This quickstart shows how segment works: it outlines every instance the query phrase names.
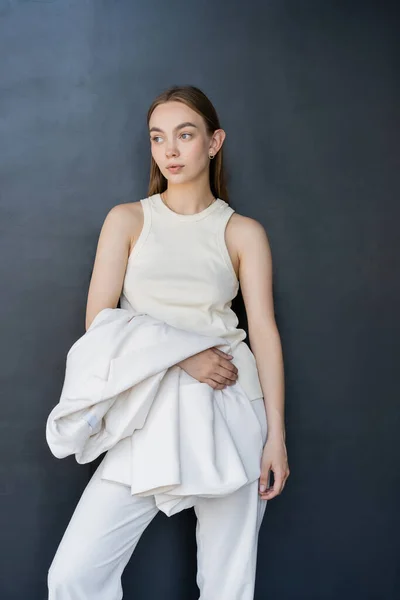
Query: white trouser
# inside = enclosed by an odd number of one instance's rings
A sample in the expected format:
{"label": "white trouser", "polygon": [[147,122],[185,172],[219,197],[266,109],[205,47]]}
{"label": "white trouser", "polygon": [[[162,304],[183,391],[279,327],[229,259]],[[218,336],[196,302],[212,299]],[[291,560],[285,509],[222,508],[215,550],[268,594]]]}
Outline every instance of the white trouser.
{"label": "white trouser", "polygon": [[[153,496],[142,497],[132,496],[129,486],[101,479],[101,463],[84,490],[61,541],[48,573],[49,600],[120,600],[123,596],[121,576],[143,532],[158,512]],[[259,479],[224,497],[210,498],[198,497],[194,508],[197,518],[196,532],[197,550],[197,584],[200,590],[199,600],[253,600],[255,583],[258,537],[267,502],[258,496]],[[261,420],[265,421],[265,410],[262,399],[254,402],[254,408]]]}

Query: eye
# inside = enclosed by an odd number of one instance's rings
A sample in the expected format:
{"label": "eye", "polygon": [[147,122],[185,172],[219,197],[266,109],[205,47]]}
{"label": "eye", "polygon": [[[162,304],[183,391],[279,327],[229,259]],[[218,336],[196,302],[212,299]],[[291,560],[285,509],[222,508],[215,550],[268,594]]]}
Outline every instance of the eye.
{"label": "eye", "polygon": [[156,142],[157,139],[161,139],[161,136],[154,136],[150,138],[151,140]]}
{"label": "eye", "polygon": [[188,133],[183,133],[182,136],[186,136],[185,135],[192,137],[192,134]]}

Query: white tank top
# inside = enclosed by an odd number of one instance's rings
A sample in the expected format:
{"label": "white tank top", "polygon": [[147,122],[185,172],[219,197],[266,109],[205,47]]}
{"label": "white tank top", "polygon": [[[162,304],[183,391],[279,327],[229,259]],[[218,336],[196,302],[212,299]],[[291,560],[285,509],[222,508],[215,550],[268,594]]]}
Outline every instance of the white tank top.
{"label": "white tank top", "polygon": [[250,399],[262,397],[262,393],[255,358],[245,341],[246,331],[238,327],[238,318],[231,305],[239,290],[239,285],[225,241],[225,228],[234,210],[224,200],[217,198],[209,207],[195,214],[183,215],[175,212],[166,205],[158,193],[140,200],[143,210],[144,224],[128,260],[120,301],[120,307],[146,313],[173,326],[207,335],[223,337],[230,346],[230,353],[235,357],[231,360],[238,367],[238,380]]}

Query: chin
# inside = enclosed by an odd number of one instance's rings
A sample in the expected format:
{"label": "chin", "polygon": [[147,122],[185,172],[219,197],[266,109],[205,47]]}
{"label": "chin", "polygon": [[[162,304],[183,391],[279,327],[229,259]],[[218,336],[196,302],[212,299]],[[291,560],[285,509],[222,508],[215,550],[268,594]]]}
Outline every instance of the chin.
{"label": "chin", "polygon": [[179,180],[181,182],[187,180],[187,176],[185,179],[185,177],[182,173],[172,174],[168,172],[167,173],[165,176],[166,179],[172,182]]}

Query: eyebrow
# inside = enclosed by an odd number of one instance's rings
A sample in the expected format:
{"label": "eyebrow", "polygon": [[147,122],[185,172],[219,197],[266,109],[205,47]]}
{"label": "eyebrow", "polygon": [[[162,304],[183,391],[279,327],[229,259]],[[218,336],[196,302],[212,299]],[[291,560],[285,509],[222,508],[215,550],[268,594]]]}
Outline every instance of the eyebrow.
{"label": "eyebrow", "polygon": [[[185,122],[176,126],[173,131],[176,131],[182,128],[187,127],[192,127],[197,128],[197,127],[194,123],[190,122]],[[164,133],[162,129],[153,126],[149,131],[149,133],[153,132],[154,131]]]}

